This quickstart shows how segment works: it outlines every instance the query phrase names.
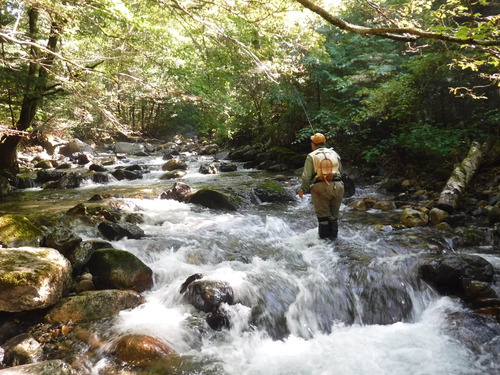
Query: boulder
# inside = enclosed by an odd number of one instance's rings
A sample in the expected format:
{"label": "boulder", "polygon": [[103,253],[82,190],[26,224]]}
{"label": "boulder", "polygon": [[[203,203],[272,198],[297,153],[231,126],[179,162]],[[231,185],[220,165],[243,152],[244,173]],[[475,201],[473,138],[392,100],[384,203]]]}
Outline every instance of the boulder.
{"label": "boulder", "polygon": [[219,146],[216,144],[208,144],[210,145],[205,145],[200,148],[200,154],[203,155],[214,155],[218,153],[219,151]]}
{"label": "boulder", "polygon": [[34,165],[35,170],[36,169],[52,169],[54,166],[50,160],[42,160],[38,162]]}
{"label": "boulder", "polygon": [[202,164],[199,168],[199,172],[202,174],[216,174],[218,173],[217,166],[213,163],[209,163],[211,164]]}
{"label": "boulder", "polygon": [[209,189],[201,189],[190,196],[187,200],[188,203],[197,204],[209,208],[219,210],[223,210],[236,211],[238,207],[241,202],[238,198],[232,197],[217,191]]}
{"label": "boulder", "polygon": [[63,174],[61,178],[56,181],[52,181],[46,184],[44,184],[44,188],[51,189],[66,189],[79,188],[83,180],[83,175],[79,172],[69,172]]}
{"label": "boulder", "polygon": [[97,172],[92,174],[91,175],[90,177],[92,181],[93,182],[97,184],[104,184],[109,183],[109,174],[101,172]]}
{"label": "boulder", "polygon": [[107,172],[107,170],[102,164],[96,163],[92,163],[89,167],[90,172],[91,171],[98,172]]}
{"label": "boulder", "polygon": [[219,167],[220,172],[232,172],[237,171],[237,165],[233,163],[225,162],[221,162],[219,166]]}
{"label": "boulder", "polygon": [[118,223],[103,221],[97,227],[100,233],[108,240],[112,241],[116,241],[126,237],[130,239],[141,239],[144,235],[144,231],[138,226],[134,224],[128,223]]}
{"label": "boulder", "polygon": [[140,292],[150,289],[153,285],[153,271],[132,253],[123,250],[109,249],[99,249],[94,252],[90,260],[87,264],[89,271],[94,277],[94,283],[97,288],[104,289],[108,288],[119,289],[131,289]]}
{"label": "boulder", "polygon": [[78,271],[86,265],[90,259],[92,255],[96,250],[104,248],[114,248],[109,242],[100,240],[89,240],[81,242],[72,250],[65,254],[72,265],[74,271]]}
{"label": "boulder", "polygon": [[269,180],[264,180],[253,190],[254,194],[258,197],[261,202],[283,203],[295,200],[294,196],[280,185],[277,181]]}
{"label": "boulder", "polygon": [[71,366],[61,360],[58,359],[54,360],[49,360],[36,363],[28,364],[23,365],[5,369],[0,371],[0,375],[70,375],[74,373]]}
{"label": "boulder", "polygon": [[82,238],[72,232],[69,228],[63,227],[57,227],[45,236],[42,242],[42,246],[45,247],[53,248],[57,250],[64,255],[73,250],[82,242]]}
{"label": "boulder", "polygon": [[375,203],[373,207],[375,209],[383,211],[389,211],[394,210],[396,209],[396,205],[393,201],[385,200],[380,200]]}
{"label": "boulder", "polygon": [[402,224],[408,227],[424,226],[428,224],[429,218],[427,214],[421,211],[410,208],[404,208],[401,214],[401,219]]}
{"label": "boulder", "polygon": [[137,307],[145,302],[145,299],[137,292],[130,290],[100,290],[98,291],[89,291],[83,292],[75,296],[66,297],[53,307],[50,310],[45,316],[45,320],[49,323],[88,322],[104,319],[117,315],[120,311]]}
{"label": "boulder", "polygon": [[37,182],[41,184],[52,181],[56,181],[63,177],[67,172],[66,172],[59,170],[41,170],[37,172],[36,181]]}
{"label": "boulder", "polygon": [[21,247],[23,248],[10,248],[0,249],[0,311],[16,312],[44,308],[57,303],[70,287],[72,270],[70,262],[55,249],[43,248]]}
{"label": "boulder", "polygon": [[43,239],[43,232],[28,219],[25,216],[19,215],[8,214],[0,216],[0,242],[3,246],[8,247],[33,246],[39,246]]}
{"label": "boulder", "polygon": [[80,140],[75,138],[75,139],[70,140],[67,144],[59,148],[59,153],[65,156],[70,157],[74,154],[77,153],[81,153],[85,152],[94,155],[96,154],[95,150],[89,145],[84,142]]}
{"label": "boulder", "polygon": [[470,283],[474,281],[489,282],[493,279],[494,271],[494,267],[486,260],[480,256],[467,254],[446,254],[421,265],[419,268],[419,276],[428,283],[436,288],[438,292],[447,295],[457,295],[462,297],[466,295],[466,290],[471,288]]}
{"label": "boulder", "polygon": [[43,356],[43,350],[40,344],[28,333],[24,333],[10,339],[2,346],[5,352],[3,362],[9,366],[17,366],[36,362]]}
{"label": "boulder", "polygon": [[186,171],[176,170],[172,170],[174,171],[169,171],[164,174],[160,177],[160,180],[164,180],[181,178],[185,176],[187,173]]}
{"label": "boulder", "polygon": [[441,223],[445,222],[445,221],[449,214],[445,211],[435,207],[429,211],[429,216],[431,224],[435,226]]}
{"label": "boulder", "polygon": [[116,142],[114,146],[114,152],[118,154],[135,154],[135,153],[144,151],[145,148],[143,144],[139,143],[123,142]]}
{"label": "boulder", "polygon": [[175,351],[162,341],[157,338],[145,335],[133,334],[119,338],[114,344],[111,349],[111,353],[115,355],[117,360],[131,366],[140,366],[149,364],[153,360],[166,357],[175,354]]}
{"label": "boulder", "polygon": [[191,187],[181,182],[176,182],[170,189],[164,192],[160,195],[160,199],[170,199],[182,202],[192,191]]}
{"label": "boulder", "polygon": [[164,165],[163,163],[162,170],[165,171],[181,170],[185,170],[189,169],[187,163],[181,160],[173,158],[173,159],[168,160]]}
{"label": "boulder", "polygon": [[232,287],[227,282],[212,280],[194,280],[182,289],[185,299],[197,309],[204,312],[213,312],[217,311],[222,303],[226,303],[232,305],[234,302],[234,293]]}

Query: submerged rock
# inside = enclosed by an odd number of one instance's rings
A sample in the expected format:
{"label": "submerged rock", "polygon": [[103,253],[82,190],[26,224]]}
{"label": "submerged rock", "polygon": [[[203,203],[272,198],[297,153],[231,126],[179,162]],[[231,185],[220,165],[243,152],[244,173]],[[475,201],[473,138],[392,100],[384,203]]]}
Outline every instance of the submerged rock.
{"label": "submerged rock", "polygon": [[160,339],[145,335],[134,334],[130,335],[126,335],[115,342],[110,352],[115,355],[118,361],[133,366],[140,366],[149,364],[153,360],[166,357],[175,354],[175,351],[162,341]]}

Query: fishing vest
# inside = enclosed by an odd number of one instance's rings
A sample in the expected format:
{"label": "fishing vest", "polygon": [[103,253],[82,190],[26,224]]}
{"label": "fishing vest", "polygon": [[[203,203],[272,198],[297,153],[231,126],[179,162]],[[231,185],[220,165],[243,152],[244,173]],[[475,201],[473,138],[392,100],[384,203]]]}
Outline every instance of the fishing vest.
{"label": "fishing vest", "polygon": [[334,150],[325,148],[319,148],[310,154],[313,160],[314,168],[316,175],[313,180],[319,180],[323,181],[328,184],[334,179],[336,175],[340,177],[339,165],[340,167],[340,157]]}

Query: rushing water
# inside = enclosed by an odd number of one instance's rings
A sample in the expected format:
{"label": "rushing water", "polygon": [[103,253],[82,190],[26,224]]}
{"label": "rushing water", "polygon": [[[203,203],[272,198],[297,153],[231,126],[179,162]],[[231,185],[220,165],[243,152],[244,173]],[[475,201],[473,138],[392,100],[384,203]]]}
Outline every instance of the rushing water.
{"label": "rushing water", "polygon": [[[78,189],[82,195],[89,195],[100,189],[127,191],[130,197],[135,192],[148,193],[146,198],[122,198],[125,204],[144,214],[145,220],[141,225],[147,236],[140,240],[123,239],[112,243],[114,247],[132,252],[153,269],[155,277],[154,288],[144,294],[148,302],[138,308],[121,312],[107,333],[115,337],[127,333],[147,334],[160,338],[196,366],[179,372],[189,374],[239,374],[361,375],[494,374],[499,368],[497,355],[486,350],[476,352],[446,333],[451,325],[450,315],[465,310],[459,301],[439,296],[417,278],[417,268],[422,254],[452,250],[446,238],[423,239],[424,234],[418,230],[390,230],[399,218],[399,212],[352,212],[343,204],[339,235],[335,243],[320,241],[317,236],[317,224],[309,196],[288,204],[248,204],[237,212],[220,212],[170,200],[157,199],[160,192],[169,188],[174,182],[159,181],[161,159],[139,160],[149,165],[151,172],[145,175],[146,180],[114,182],[101,187],[91,184]],[[223,307],[230,318],[231,328],[213,332],[204,322],[204,313],[198,312],[184,300],[179,291],[180,285],[193,273],[202,273],[206,279],[227,281],[234,288],[235,304]],[[266,175],[254,170],[243,170],[223,175],[202,175],[197,172],[200,159],[192,159],[191,170],[182,181],[193,187],[206,186],[247,190]],[[109,360],[105,357],[94,363],[92,373],[98,375],[107,365]],[[359,187],[355,199],[374,194],[372,189]],[[292,178],[287,187],[294,191],[299,180]],[[94,233],[81,233],[83,239],[91,239]]]}

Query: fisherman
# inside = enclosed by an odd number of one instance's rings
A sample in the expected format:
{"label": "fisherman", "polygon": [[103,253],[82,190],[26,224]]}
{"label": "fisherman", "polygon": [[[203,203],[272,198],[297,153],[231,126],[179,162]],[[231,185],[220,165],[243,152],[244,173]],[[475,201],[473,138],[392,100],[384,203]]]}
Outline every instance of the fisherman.
{"label": "fisherman", "polygon": [[311,193],[311,198],[314,205],[319,224],[319,237],[322,239],[336,239],[338,234],[338,224],[339,212],[344,193],[344,187],[341,177],[341,163],[340,156],[332,149],[326,147],[326,137],[320,133],[316,133],[310,137],[312,152],[307,155],[301,180],[301,185],[297,193],[301,199],[305,193]]}

